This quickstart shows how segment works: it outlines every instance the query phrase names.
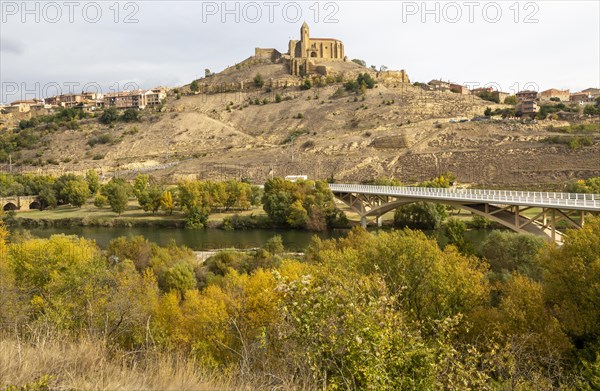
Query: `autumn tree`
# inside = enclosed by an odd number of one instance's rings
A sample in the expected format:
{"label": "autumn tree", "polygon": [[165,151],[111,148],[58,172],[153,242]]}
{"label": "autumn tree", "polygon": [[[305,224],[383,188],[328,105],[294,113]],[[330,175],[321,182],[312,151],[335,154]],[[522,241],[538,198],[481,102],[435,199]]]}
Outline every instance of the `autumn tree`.
{"label": "autumn tree", "polygon": [[171,191],[166,191],[161,195],[160,202],[160,208],[164,211],[170,215],[172,214],[175,206],[174,203],[173,195]]}

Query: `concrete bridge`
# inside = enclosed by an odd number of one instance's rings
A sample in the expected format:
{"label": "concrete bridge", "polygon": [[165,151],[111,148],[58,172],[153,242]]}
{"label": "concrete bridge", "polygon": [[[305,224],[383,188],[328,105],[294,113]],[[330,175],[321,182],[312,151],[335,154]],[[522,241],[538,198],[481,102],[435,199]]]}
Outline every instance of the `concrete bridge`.
{"label": "concrete bridge", "polygon": [[41,209],[41,204],[37,196],[12,196],[0,198],[0,205],[3,211],[30,210],[35,209]]}
{"label": "concrete bridge", "polygon": [[[585,223],[586,215],[600,215],[600,194],[585,194],[494,190],[380,186],[345,184],[330,184],[329,186],[334,195],[346,204],[361,217],[361,226],[366,227],[368,218],[374,218],[378,226],[381,226],[381,217],[386,213],[406,204],[422,201],[444,204],[466,210],[489,219],[520,233],[531,233],[556,242],[562,242],[563,233],[557,230],[557,223],[563,221],[572,228],[581,228]],[[526,210],[530,216],[525,215]]]}

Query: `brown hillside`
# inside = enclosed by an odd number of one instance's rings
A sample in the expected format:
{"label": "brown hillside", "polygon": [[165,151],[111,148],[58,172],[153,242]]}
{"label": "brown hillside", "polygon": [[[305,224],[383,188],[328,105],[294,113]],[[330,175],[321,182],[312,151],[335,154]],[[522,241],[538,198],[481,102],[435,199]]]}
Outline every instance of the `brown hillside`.
{"label": "brown hillside", "polygon": [[[44,137],[47,146],[41,150],[24,151],[20,160],[35,159],[60,162],[58,166],[45,166],[43,170],[80,170],[95,167],[110,175],[114,171],[133,174],[140,169],[162,176],[175,177],[250,178],[259,182],[272,175],[293,175],[304,174],[321,179],[333,177],[338,181],[358,181],[380,176],[395,176],[405,181],[426,179],[447,170],[457,173],[459,181],[501,185],[563,182],[573,179],[600,175],[600,139],[596,131],[594,145],[572,150],[567,146],[544,143],[543,139],[553,134],[546,129],[548,125],[567,124],[554,121],[541,121],[535,124],[523,124],[515,120],[451,123],[450,119],[472,118],[481,115],[486,107],[495,105],[475,97],[445,92],[429,92],[406,84],[392,85],[379,84],[362,96],[343,91],[341,83],[301,91],[298,87],[276,88],[269,92],[252,87],[242,92],[188,95],[185,87],[179,100],[173,91],[161,112],[144,112],[139,123],[118,123],[112,128],[99,124],[95,118],[81,121],[79,130],[62,129]],[[283,64],[266,64],[252,58],[217,75],[198,82],[212,85],[252,79],[258,71],[265,79],[288,77],[298,83],[302,80],[289,76]],[[113,144],[86,145],[89,140],[102,134],[111,134]],[[275,104],[276,93],[283,99]]]}

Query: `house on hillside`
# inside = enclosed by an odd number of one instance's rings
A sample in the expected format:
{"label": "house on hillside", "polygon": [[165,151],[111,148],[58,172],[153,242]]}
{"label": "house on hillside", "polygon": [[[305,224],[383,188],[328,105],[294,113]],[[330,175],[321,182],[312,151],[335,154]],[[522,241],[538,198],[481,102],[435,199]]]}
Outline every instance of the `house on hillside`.
{"label": "house on hillside", "polygon": [[600,97],[600,88],[588,88],[581,91],[582,93],[586,93],[590,95],[591,97],[595,99],[598,97]]}
{"label": "house on hillside", "polygon": [[443,81],[441,79],[439,80],[433,79],[435,80],[431,80],[428,84],[431,88],[432,90],[441,91],[451,91],[452,85],[452,83]]}
{"label": "house on hillside", "polygon": [[592,102],[594,102],[594,99],[592,95],[588,93],[584,92],[577,92],[579,93],[574,93],[570,95],[570,101],[581,105]]}
{"label": "house on hillside", "polygon": [[515,94],[518,101],[534,101],[538,99],[538,93],[537,91],[529,90],[523,90],[525,91],[520,91]]}
{"label": "house on hillside", "polygon": [[464,95],[467,95],[471,93],[471,92],[466,86],[454,83],[453,82],[450,86],[450,90],[453,92]]}
{"label": "house on hillside", "polygon": [[9,113],[28,113],[31,109],[43,104],[42,100],[34,99],[30,100],[18,100],[10,103],[10,105],[5,107],[4,110]]}
{"label": "house on hillside", "polygon": [[526,101],[519,101],[516,106],[516,113],[520,113],[524,116],[528,116],[532,117],[536,115],[538,111],[538,106],[536,101],[532,100],[528,100]]}
{"label": "house on hillside", "polygon": [[550,101],[554,99],[554,101],[557,97],[560,101],[565,102],[569,101],[570,97],[570,92],[567,88],[567,90],[560,90],[552,88],[547,90],[546,90],[539,93],[539,100],[542,101]]}

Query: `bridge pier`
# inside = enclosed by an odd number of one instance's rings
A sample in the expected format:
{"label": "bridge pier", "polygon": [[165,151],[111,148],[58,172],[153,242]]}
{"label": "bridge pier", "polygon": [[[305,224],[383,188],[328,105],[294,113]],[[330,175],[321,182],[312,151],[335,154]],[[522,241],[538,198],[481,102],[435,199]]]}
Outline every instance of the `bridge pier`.
{"label": "bridge pier", "polygon": [[361,216],[361,227],[366,228],[367,228],[367,220],[366,216]]}
{"label": "bridge pier", "polygon": [[377,216],[376,219],[377,227],[382,227],[383,221],[383,216],[379,215],[381,216]]}

